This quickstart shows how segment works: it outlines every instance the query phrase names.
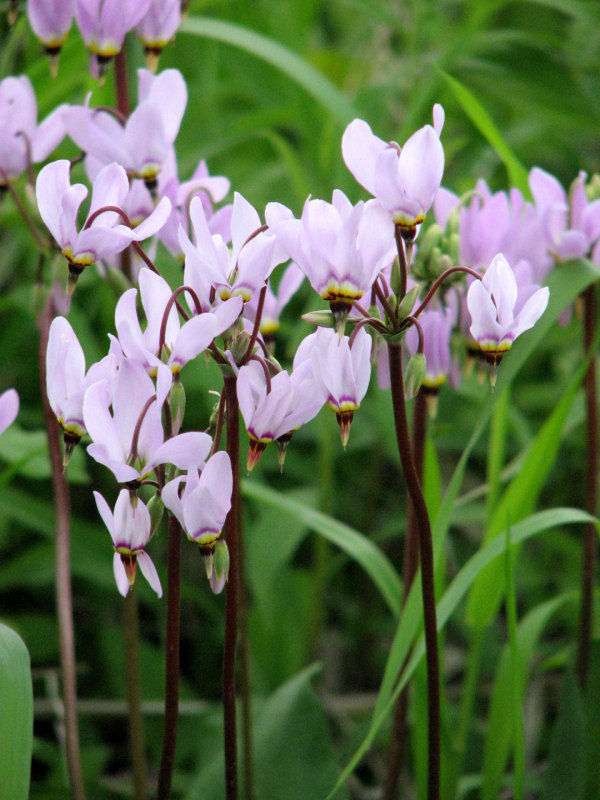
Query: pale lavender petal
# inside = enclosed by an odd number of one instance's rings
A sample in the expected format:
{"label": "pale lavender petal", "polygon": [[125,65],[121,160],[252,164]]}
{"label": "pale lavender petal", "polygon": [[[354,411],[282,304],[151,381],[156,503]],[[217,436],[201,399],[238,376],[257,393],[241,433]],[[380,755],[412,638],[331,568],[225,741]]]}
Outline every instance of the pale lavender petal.
{"label": "pale lavender petal", "polygon": [[444,168],[444,151],[438,136],[431,126],[426,125],[411,136],[403,147],[399,158],[397,175],[400,183],[409,197],[419,202],[424,212],[428,211],[432,204],[441,182]]}
{"label": "pale lavender petal", "polygon": [[104,497],[99,492],[95,491],[93,493],[99,513],[110,534],[114,544],[116,542],[115,537],[115,530],[113,513]]}
{"label": "pale lavender petal", "polygon": [[109,411],[112,393],[109,388],[107,381],[100,381],[88,388],[84,396],[83,407],[83,415],[86,428],[93,442],[102,445],[106,451],[107,457],[123,462],[127,456],[120,441],[114,421]]}
{"label": "pale lavender petal", "polygon": [[147,471],[159,464],[171,463],[180,469],[198,468],[202,466],[212,446],[212,440],[209,435],[201,432],[187,432],[176,436],[166,441],[156,450],[151,461],[147,466]]}
{"label": "pale lavender petal", "polygon": [[0,434],[3,432],[12,424],[16,417],[19,409],[19,397],[15,389],[8,389],[0,395]]}
{"label": "pale lavender petal", "polygon": [[160,580],[154,564],[152,560],[145,550],[137,555],[137,561],[142,573],[151,587],[156,593],[159,598],[161,598],[163,593]]}
{"label": "pale lavender petal", "polygon": [[182,526],[185,526],[182,501],[179,495],[179,488],[182,482],[186,480],[185,476],[181,475],[170,481],[165,485],[161,492],[161,498],[166,508],[174,514]]}
{"label": "pale lavender petal", "polygon": [[113,571],[118,590],[123,597],[126,597],[130,589],[130,585],[119,553],[115,552],[113,556]]}
{"label": "pale lavender petal", "polygon": [[223,517],[223,521],[231,506],[231,498],[233,486],[233,479],[230,459],[228,454],[224,451],[219,451],[209,458],[204,467],[200,479],[200,484],[208,488],[212,498]]}
{"label": "pale lavender petal", "polygon": [[193,317],[183,325],[176,340],[169,358],[169,364],[177,363],[182,366],[206,350],[215,337],[217,329],[215,317],[208,313]]}
{"label": "pale lavender petal", "polygon": [[136,241],[142,241],[157,233],[162,229],[170,215],[172,208],[170,200],[166,197],[163,197],[149,216],[132,230],[132,238]]}
{"label": "pale lavender petal", "polygon": [[65,110],[69,107],[65,104],[61,104],[43,120],[35,131],[30,143],[31,147],[31,159],[34,163],[38,163],[46,159],[50,154],[58,145],[66,135],[66,130],[63,117]]}
{"label": "pale lavender petal", "polygon": [[360,184],[372,194],[375,195],[375,165],[380,154],[389,147],[387,143],[375,136],[367,123],[360,119],[356,119],[347,126],[343,135],[341,146],[343,158],[349,170]]}
{"label": "pale lavender petal", "polygon": [[549,297],[549,291],[548,287],[543,287],[534,293],[525,304],[515,319],[511,330],[515,338],[533,326],[543,314],[547,306]]}

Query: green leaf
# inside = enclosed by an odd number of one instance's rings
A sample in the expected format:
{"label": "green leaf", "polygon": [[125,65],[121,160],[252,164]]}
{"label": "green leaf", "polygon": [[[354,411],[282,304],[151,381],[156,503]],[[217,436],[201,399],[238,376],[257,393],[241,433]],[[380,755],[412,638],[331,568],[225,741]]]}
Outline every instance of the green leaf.
{"label": "green leaf", "polygon": [[530,198],[527,171],[513,152],[502,135],[489,114],[472,92],[461,83],[443,70],[438,69],[439,73],[448,85],[457,100],[469,118],[494,149],[506,167],[511,184],[520,190],[526,198]]}
{"label": "green leaf", "polygon": [[395,618],[400,612],[401,581],[396,571],[387,557],[364,535],[347,525],[302,503],[298,500],[280,492],[276,492],[260,484],[247,481],[242,481],[242,495],[276,508],[281,512],[293,518],[302,520],[306,526],[336,545],[359,564],[372,579]]}
{"label": "green leaf", "polygon": [[541,800],[581,800],[584,794],[585,784],[586,734],[585,715],[581,693],[572,671],[568,671],[564,677],[560,709],[554,726],[550,748],[548,767],[544,775]]}
{"label": "green leaf", "polygon": [[[340,776],[326,800],[334,797],[368,750],[380,728],[391,711],[399,694],[410,679],[425,653],[424,637],[421,636],[406,667],[397,683],[382,682],[377,704],[368,733],[353,757]],[[438,632],[442,629],[481,571],[486,566],[505,552],[506,542],[503,537],[497,537],[481,549],[463,566],[446,591],[437,606],[437,618]],[[512,544],[516,545],[553,527],[568,524],[580,524],[597,520],[579,509],[557,508],[533,515],[513,526],[511,533]],[[405,636],[396,635],[390,651],[386,673],[398,675],[406,657],[410,650],[414,636],[409,636],[413,630],[411,623],[405,624],[406,611],[413,596],[420,611],[413,610],[411,615],[422,614],[416,592],[420,587],[420,572],[413,584],[405,610],[401,616],[399,630],[406,626]]]}
{"label": "green leaf", "polygon": [[[510,707],[514,680],[512,660],[509,645],[505,645],[501,654],[494,680],[491,696],[483,763],[483,777],[482,800],[495,800],[501,794],[502,776],[509,754],[512,729],[512,720],[505,710]],[[527,676],[532,664],[539,640],[545,627],[557,611],[567,603],[575,601],[579,594],[575,591],[569,591],[535,607],[522,620],[519,624],[516,637],[522,671],[519,702],[521,703],[527,683]]]}
{"label": "green leaf", "polygon": [[0,696],[1,700],[0,721],[0,797],[12,800],[27,800],[29,793],[31,756],[33,741],[33,697],[29,654],[23,641],[13,630],[0,623]]}
{"label": "green leaf", "polygon": [[[503,494],[494,511],[483,541],[488,542],[505,530],[507,520],[512,524],[532,512],[548,475],[556,459],[562,439],[562,433],[566,420],[587,368],[587,359],[579,367],[571,379],[562,398],[533,441],[523,461],[520,469]],[[504,579],[502,567],[496,563],[482,573],[471,592],[467,606],[466,619],[471,626],[480,630],[490,623],[497,610],[502,598]]]}
{"label": "green leaf", "polygon": [[328,78],[306,61],[299,55],[283,45],[257,32],[231,22],[203,17],[190,17],[180,26],[179,33],[188,33],[219,41],[241,49],[267,62],[297,83],[322,105],[344,126],[358,115],[349,100]]}

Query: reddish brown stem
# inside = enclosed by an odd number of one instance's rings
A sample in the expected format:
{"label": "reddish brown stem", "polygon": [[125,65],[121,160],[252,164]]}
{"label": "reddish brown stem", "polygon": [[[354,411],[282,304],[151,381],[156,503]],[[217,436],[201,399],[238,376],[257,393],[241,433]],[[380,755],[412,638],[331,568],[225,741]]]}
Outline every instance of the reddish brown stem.
{"label": "reddish brown stem", "polygon": [[[408,733],[407,718],[409,695],[409,687],[406,686],[398,699],[395,709],[389,761],[389,769],[383,795],[383,800],[395,800],[398,796],[398,788]],[[419,538],[415,508],[409,495],[407,501],[407,516],[403,571],[402,608],[405,604],[418,568]],[[422,390],[416,395],[413,418],[413,448],[416,472],[422,482],[426,429],[426,407],[425,396]],[[407,655],[406,663],[411,655]]]}
{"label": "reddish brown stem", "polygon": [[85,800],[80,751],[77,712],[76,671],[70,562],[70,502],[69,489],[63,470],[59,429],[57,422],[48,402],[46,390],[46,354],[50,327],[53,317],[53,301],[49,300],[39,321],[40,335],[39,358],[41,392],[45,424],[49,447],[55,502],[56,525],[55,552],[56,590],[66,736],[66,756],[71,793],[74,800]]}
{"label": "reddish brown stem", "polygon": [[[584,533],[582,566],[580,622],[577,664],[578,679],[581,686],[585,686],[589,662],[593,619],[593,597],[595,580],[597,553],[597,532],[594,523],[585,525]],[[593,516],[597,516],[598,472],[598,422],[596,376],[596,359],[592,358],[585,377],[586,410],[587,414],[586,480],[586,510]],[[596,286],[592,285],[583,292],[584,310],[584,350],[587,355],[593,345],[597,313]]]}
{"label": "reddish brown stem", "polygon": [[391,388],[394,418],[398,449],[408,492],[414,507],[415,525],[418,533],[427,666],[428,726],[428,800],[439,800],[440,782],[440,712],[439,667],[435,595],[433,547],[430,521],[414,459],[408,429],[404,392],[401,343],[389,341],[388,348]]}
{"label": "reddish brown stem", "polygon": [[444,271],[436,280],[431,287],[426,296],[418,308],[413,314],[414,317],[418,317],[426,307],[439,287],[448,276],[456,272],[463,272],[470,275],[479,280],[481,280],[482,276],[474,270],[470,268],[461,266],[455,266]]}
{"label": "reddish brown stem", "polygon": [[228,582],[226,587],[225,632],[223,663],[224,751],[225,757],[225,787],[227,800],[238,800],[236,701],[235,669],[238,626],[239,565],[238,548],[239,496],[239,409],[236,386],[237,380],[234,375],[224,376],[224,388],[226,399],[227,452],[230,458],[233,476],[232,505],[225,522],[224,532],[229,552],[230,561]]}
{"label": "reddish brown stem", "polygon": [[130,750],[134,788],[136,800],[145,800],[148,794],[147,777],[148,772],[145,749],[145,741],[141,703],[140,671],[138,646],[139,636],[139,612],[137,600],[137,591],[135,585],[130,590],[124,601],[123,623],[124,627],[125,657],[126,689],[130,739]]}
{"label": "reddish brown stem", "polygon": [[167,600],[167,630],[165,672],[165,710],[163,742],[158,783],[158,800],[170,800],[172,776],[175,756],[179,705],[179,651],[180,629],[180,570],[181,528],[174,515],[169,515],[168,528]]}

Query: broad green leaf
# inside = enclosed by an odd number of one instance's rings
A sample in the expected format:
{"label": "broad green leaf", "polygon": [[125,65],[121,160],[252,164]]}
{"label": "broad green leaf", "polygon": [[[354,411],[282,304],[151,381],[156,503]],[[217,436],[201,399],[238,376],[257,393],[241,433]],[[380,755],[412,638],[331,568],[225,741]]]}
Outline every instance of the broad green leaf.
{"label": "broad green leaf", "polygon": [[[243,495],[276,508],[284,514],[303,521],[306,526],[335,544],[359,564],[372,579],[395,618],[400,612],[401,582],[396,571],[389,560],[380,549],[362,534],[349,526],[302,503],[289,495],[274,491],[262,485],[248,481],[243,481],[242,488]],[[280,534],[285,537],[285,529]]]}
{"label": "broad green leaf", "polygon": [[[491,696],[483,763],[483,779],[482,800],[494,800],[500,795],[503,773],[509,754],[511,738],[511,717],[505,712],[510,706],[514,679],[511,654],[509,645],[504,646],[495,675]],[[520,688],[521,702],[527,683],[527,675],[531,667],[539,641],[544,629],[555,613],[566,604],[577,600],[578,592],[570,591],[539,605],[530,611],[519,624],[516,636],[522,671],[522,679]]]}
{"label": "broad green leaf", "polygon": [[461,83],[443,70],[438,70],[441,76],[449,86],[457,100],[469,118],[494,149],[506,167],[511,184],[520,190],[526,198],[530,197],[527,171],[513,152],[507,143],[487,111],[471,91]]}
{"label": "broad green leaf", "polygon": [[29,792],[31,756],[33,741],[33,697],[29,654],[23,641],[13,630],[0,623],[0,797],[12,800],[27,800]]}
{"label": "broad green leaf", "polygon": [[[585,711],[580,690],[570,669],[564,676],[560,708],[554,727],[550,746],[549,761],[543,780],[541,800],[583,800],[585,786],[586,733],[585,722]],[[596,709],[591,713],[597,713]]]}
{"label": "broad green leaf", "polygon": [[[507,521],[511,524],[520,520],[532,512],[548,475],[555,461],[562,439],[562,431],[572,404],[587,368],[587,360],[580,366],[572,377],[562,398],[533,441],[524,459],[520,470],[503,494],[492,514],[491,520],[483,541],[488,542],[501,533],[505,529]],[[466,617],[469,624],[479,630],[489,624],[497,610],[502,598],[504,578],[501,565],[495,563],[483,572],[473,587],[468,601]]]}
{"label": "broad green leaf", "polygon": [[255,31],[227,21],[202,17],[190,17],[180,26],[179,33],[187,33],[219,41],[241,49],[267,62],[286,75],[302,87],[323,106],[343,125],[348,124],[357,115],[351,103],[341,91],[324,75],[296,53],[283,45]]}
{"label": "broad green leaf", "polygon": [[[425,653],[424,639],[422,635],[415,646],[410,660],[396,684],[383,681],[374,714],[368,733],[353,757],[340,776],[326,800],[334,797],[370,747],[376,735],[392,709],[399,694],[410,679]],[[437,618],[438,632],[442,629],[477,577],[486,566],[503,554],[507,544],[503,537],[498,537],[486,545],[467,562],[456,576],[437,605]],[[554,527],[570,524],[581,524],[597,520],[579,509],[557,508],[533,515],[511,527],[511,540],[513,545],[519,544]],[[400,638],[397,634],[391,648],[386,671],[398,675],[413,642],[416,625],[406,624],[406,634]],[[415,580],[406,608],[415,594],[415,589],[420,588],[420,573]],[[404,611],[400,619],[400,631],[407,615]],[[423,615],[420,609],[411,613]]]}

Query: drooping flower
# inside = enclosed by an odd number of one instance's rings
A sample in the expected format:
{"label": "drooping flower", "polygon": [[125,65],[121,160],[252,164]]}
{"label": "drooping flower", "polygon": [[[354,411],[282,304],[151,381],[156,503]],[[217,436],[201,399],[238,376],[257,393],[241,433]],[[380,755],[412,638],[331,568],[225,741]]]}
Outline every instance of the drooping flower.
{"label": "drooping flower", "polygon": [[124,170],[120,165],[113,163],[102,169],[94,182],[90,210],[82,230],[77,232],[77,213],[88,192],[83,184],[70,185],[70,161],[60,160],[47,165],[41,170],[36,183],[36,196],[41,217],[55,239],[68,262],[71,281],[75,282],[85,267],[93,264],[99,259],[121,252],[133,241],[142,241],[157,232],[163,225],[170,211],[170,201],[164,197],[148,218],[134,229],[121,224],[120,215],[115,211],[107,211],[95,216],[96,212],[107,206],[121,207],[129,190],[129,183]]}
{"label": "drooping flower", "polygon": [[310,360],[315,380],[321,387],[329,406],[336,414],[343,446],[346,447],[354,414],[359,407],[368,387],[371,368],[370,358],[371,350],[371,338],[364,328],[359,330],[350,349],[349,338],[345,336],[341,338],[331,329],[319,328],[316,332],[308,336],[301,342],[294,359],[294,371],[298,368],[303,361]]}
{"label": "drooping flower", "polygon": [[98,64],[102,68],[109,60],[120,52],[127,32],[136,26],[148,10],[150,0],[76,0],[76,19],[79,30],[88,49],[98,60]]}
{"label": "drooping flower", "polygon": [[0,187],[6,186],[8,181],[16,180],[31,164],[45,160],[65,136],[66,131],[63,119],[63,114],[67,106],[63,104],[57,108],[38,125],[37,120],[37,105],[34,91],[28,76],[6,78],[0,82]]}
{"label": "drooping flower", "polygon": [[[113,473],[118,482],[137,485],[160,464],[170,463],[181,469],[197,468],[203,465],[212,443],[208,435],[201,432],[186,432],[165,440],[161,417],[162,407],[170,389],[170,371],[159,371],[156,390],[144,367],[134,361],[124,358],[121,362],[113,390],[109,391],[106,381],[100,381],[92,385],[85,394],[83,406],[84,423],[93,443],[88,446],[88,452],[97,461],[108,467]],[[110,413],[111,399],[113,414]]]}
{"label": "drooping flower", "polygon": [[49,403],[63,430],[67,457],[86,432],[83,416],[83,400],[85,392],[92,384],[100,380],[106,380],[110,383],[115,378],[117,370],[117,358],[111,354],[91,366],[86,375],[84,352],[69,322],[63,317],[56,317],[50,326],[46,359],[46,384]]}
{"label": "drooping flower", "polygon": [[361,185],[380,202],[403,232],[414,238],[417,226],[421,224],[433,202],[441,182],[444,166],[444,153],[439,137],[444,123],[444,113],[441,105],[435,104],[433,112],[434,127],[427,125],[415,132],[401,148],[394,143],[388,143],[374,135],[366,122],[357,118],[347,126],[342,139],[342,154],[347,167]]}
{"label": "drooping flower", "polygon": [[138,72],[138,91],[139,103],[123,125],[111,114],[84,106],[73,106],[64,115],[65,124],[68,134],[81,149],[104,164],[116,162],[122,166],[130,177],[143,179],[151,188],[155,188],[158,175],[171,154],[173,144],[178,133],[187,102],[187,88],[181,73],[175,69],[168,69],[156,76],[141,68]]}
{"label": "drooping flower", "polygon": [[316,416],[325,401],[325,397],[320,386],[314,379],[309,364],[296,364],[291,374],[281,370],[267,383],[265,372],[262,366],[255,360],[240,368],[237,383],[237,391],[240,409],[250,441],[247,467],[250,472],[256,464],[267,444],[287,435]]}
{"label": "drooping flower", "polygon": [[[143,365],[150,375],[155,376],[161,363],[161,345],[167,349],[167,363],[175,376],[184,365],[205,350],[215,338],[232,325],[242,311],[242,300],[238,296],[226,301],[215,309],[194,315],[181,326],[178,313],[172,298],[173,293],[167,282],[160,276],[145,267],[139,274],[140,293],[147,322],[146,330],[142,331],[137,314],[136,305],[137,289],[130,289],[121,296],[115,311],[115,321],[120,344],[125,355]],[[172,306],[165,319],[168,303]],[[163,342],[160,337],[164,322]]]}
{"label": "drooping flower", "polygon": [[467,293],[467,304],[472,320],[470,331],[492,367],[492,382],[495,376],[495,370],[503,355],[519,335],[533,326],[542,315],[548,303],[549,289],[545,287],[538,289],[531,294],[516,314],[518,287],[514,273],[503,254],[496,254],[482,279],[473,281]]}
{"label": "drooping flower", "polygon": [[43,45],[46,51],[51,57],[56,58],[69,33],[75,11],[75,0],[27,0],[27,14],[32,29]]}
{"label": "drooping flower", "polygon": [[145,549],[151,534],[151,520],[149,511],[140,499],[132,506],[129,490],[123,489],[118,496],[113,513],[103,496],[95,490],[94,495],[99,512],[111,536],[114,548],[113,565],[114,575],[120,595],[126,596],[135,580],[138,563],[144,576],[159,598],[162,597],[162,589],[159,577],[153,562]]}
{"label": "drooping flower", "polygon": [[321,200],[306,200],[301,219],[295,219],[290,210],[278,203],[268,203],[265,213],[269,229],[275,234],[278,244],[301,268],[316,291],[328,302],[341,327],[354,300],[358,300],[369,290],[380,271],[392,261],[394,252],[393,224],[384,209],[375,201],[361,202],[354,206],[340,190],[334,190],[331,204]]}
{"label": "drooping flower", "polygon": [[19,398],[15,389],[8,389],[0,395],[0,435],[13,423],[18,413],[19,407]]}
{"label": "drooping flower", "polygon": [[164,48],[173,37],[181,21],[181,0],[151,0],[148,10],[136,27],[136,33],[145,48],[147,65],[152,72],[156,71],[160,54]]}
{"label": "drooping flower", "polygon": [[275,237],[269,232],[259,231],[262,227],[258,212],[236,191],[231,218],[231,250],[220,233],[212,235],[200,197],[194,197],[190,204],[190,217],[195,243],[191,242],[182,226],[179,230],[179,241],[186,260],[185,280],[197,293],[201,299],[209,293],[210,287],[214,287],[217,297],[223,300],[239,295],[246,303],[262,286],[276,265],[287,259],[275,246]]}

